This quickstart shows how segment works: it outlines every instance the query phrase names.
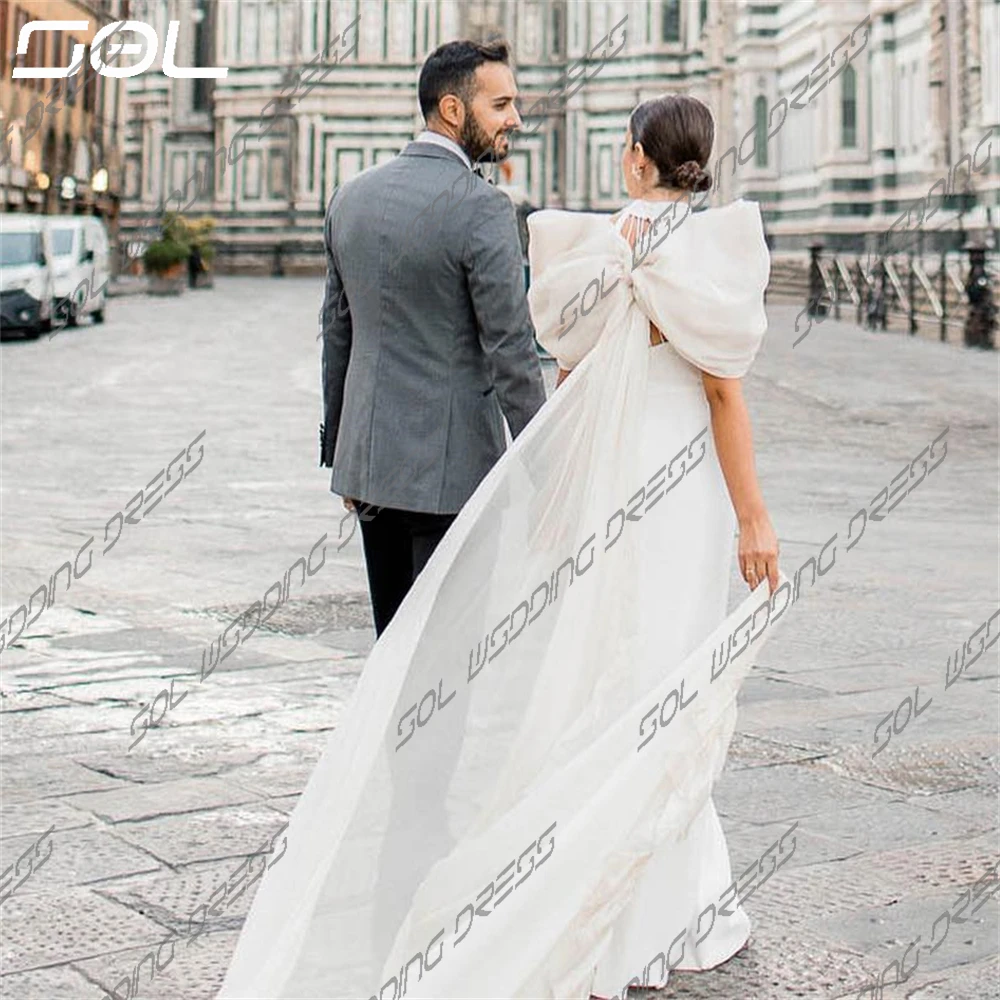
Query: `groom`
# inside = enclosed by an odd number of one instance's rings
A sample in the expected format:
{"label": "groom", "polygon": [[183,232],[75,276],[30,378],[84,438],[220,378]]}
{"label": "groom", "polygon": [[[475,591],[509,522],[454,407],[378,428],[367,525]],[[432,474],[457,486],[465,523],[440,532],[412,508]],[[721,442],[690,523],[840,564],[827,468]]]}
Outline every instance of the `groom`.
{"label": "groom", "polygon": [[509,134],[522,123],[515,106],[517,91],[505,46],[454,41],[436,48],[422,67],[417,91],[426,129],[391,162],[366,170],[337,189],[325,215],[327,282],[322,310],[324,422],[321,432],[321,466],[332,466],[331,490],[341,495],[348,510],[364,503],[361,528],[377,636],[383,631],[454,518],[506,447],[503,417],[515,438],[546,399],[526,298],[521,249],[514,206],[506,196],[472,172],[472,162],[487,158],[501,161],[509,154]]}

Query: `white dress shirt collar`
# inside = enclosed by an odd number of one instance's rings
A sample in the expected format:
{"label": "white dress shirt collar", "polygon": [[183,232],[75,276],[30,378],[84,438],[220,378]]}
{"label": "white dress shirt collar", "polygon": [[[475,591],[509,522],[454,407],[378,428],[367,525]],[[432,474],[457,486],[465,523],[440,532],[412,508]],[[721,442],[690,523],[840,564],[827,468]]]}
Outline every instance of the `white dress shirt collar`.
{"label": "white dress shirt collar", "polygon": [[464,149],[451,139],[443,134],[429,130],[424,130],[417,136],[415,141],[434,143],[454,153],[459,156],[470,170],[473,168],[470,160]]}

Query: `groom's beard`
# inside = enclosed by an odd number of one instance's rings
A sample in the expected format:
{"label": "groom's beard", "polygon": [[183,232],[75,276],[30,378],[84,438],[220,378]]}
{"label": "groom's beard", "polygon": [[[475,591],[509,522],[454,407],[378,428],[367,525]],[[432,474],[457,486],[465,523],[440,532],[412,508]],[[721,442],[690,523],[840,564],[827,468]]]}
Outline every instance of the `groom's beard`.
{"label": "groom's beard", "polygon": [[499,162],[507,158],[508,153],[499,154],[496,149],[496,140],[501,133],[491,137],[480,125],[472,115],[467,114],[460,136],[460,144],[473,163],[494,162]]}

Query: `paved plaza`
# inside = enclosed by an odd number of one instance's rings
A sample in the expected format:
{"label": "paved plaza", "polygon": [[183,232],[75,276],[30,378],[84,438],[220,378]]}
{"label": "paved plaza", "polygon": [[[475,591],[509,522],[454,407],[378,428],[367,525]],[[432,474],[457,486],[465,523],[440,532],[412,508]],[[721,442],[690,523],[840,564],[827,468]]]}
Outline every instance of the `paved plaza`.
{"label": "paved plaza", "polygon": [[[320,279],[222,278],[214,288],[167,299],[137,295],[111,300],[107,323],[2,346],[1,615],[29,606],[33,621],[1,656],[0,995],[10,1000],[170,998],[214,998],[255,888],[230,891],[248,855],[275,841],[356,682],[374,640],[359,530],[338,550],[342,508],[317,460],[320,413]],[[661,996],[722,1000],[853,997],[895,960],[909,976],[902,984],[887,976],[884,997],[954,1000],[1000,997],[1000,925],[995,864],[1000,860],[998,644],[976,655],[1000,630],[998,569],[998,357],[899,333],[873,334],[828,318],[793,349],[796,306],[769,303],[770,331],[746,385],[760,473],[789,574],[826,545],[823,574],[790,609],[743,686],[735,739],[715,797],[730,845],[734,877],[749,872],[794,823],[794,853],[749,898],[750,944],[726,966],[704,974],[675,973]],[[287,600],[239,648],[210,646],[238,613],[287,591]],[[303,581],[285,572],[302,556],[315,569],[326,533],[325,562]],[[746,592],[733,570],[732,604]],[[150,702],[162,722],[146,731]]]}

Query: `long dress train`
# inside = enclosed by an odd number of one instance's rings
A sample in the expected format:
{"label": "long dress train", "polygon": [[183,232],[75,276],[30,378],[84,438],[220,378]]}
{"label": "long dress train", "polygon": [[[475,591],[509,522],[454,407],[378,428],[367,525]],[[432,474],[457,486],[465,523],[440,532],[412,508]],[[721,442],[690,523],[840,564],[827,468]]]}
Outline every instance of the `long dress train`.
{"label": "long dress train", "polygon": [[[656,977],[655,959],[728,877],[728,862],[710,798],[735,722],[736,692],[773,619],[766,583],[725,615],[734,522],[714,451],[697,367],[731,378],[747,371],[766,327],[762,303],[769,263],[756,205],[738,202],[691,216],[639,258],[604,215],[543,211],[530,216],[532,272],[531,305],[538,336],[573,373],[522,432],[462,509],[379,640],[290,820],[285,857],[262,879],[219,996],[224,998],[399,997],[586,998],[596,980]],[[710,962],[746,935],[735,920],[670,965]],[[567,330],[566,306],[583,291],[587,308]],[[649,349],[648,320],[663,329],[670,343]]]}

